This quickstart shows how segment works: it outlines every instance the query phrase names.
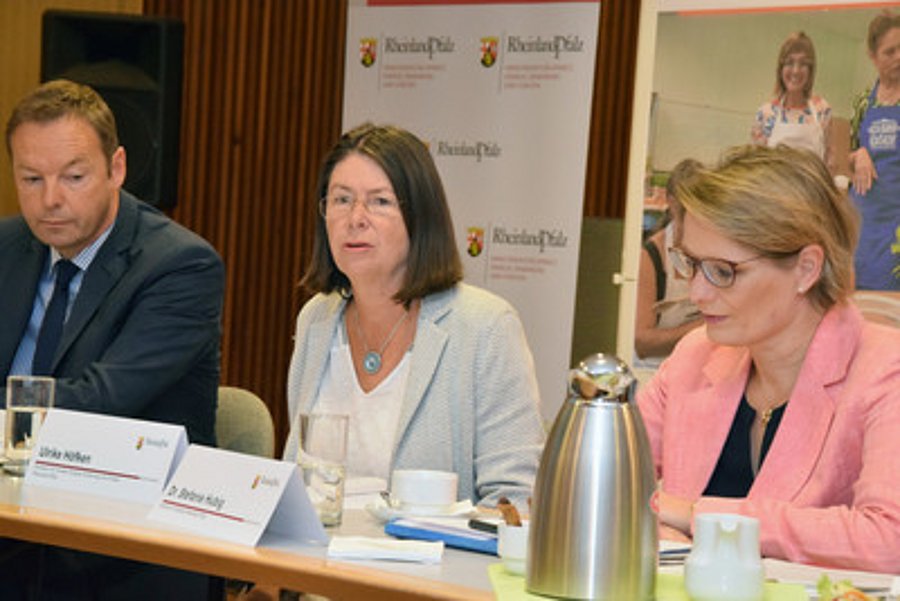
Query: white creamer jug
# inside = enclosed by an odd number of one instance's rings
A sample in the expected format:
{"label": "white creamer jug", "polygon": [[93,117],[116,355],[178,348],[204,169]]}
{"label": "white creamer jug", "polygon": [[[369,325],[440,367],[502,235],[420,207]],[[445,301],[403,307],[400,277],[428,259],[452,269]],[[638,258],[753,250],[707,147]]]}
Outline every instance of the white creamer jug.
{"label": "white creamer jug", "polygon": [[760,555],[759,536],[759,521],[755,518],[732,514],[710,514],[698,514],[694,519],[694,538],[692,550],[685,563],[684,574],[685,588],[693,601],[760,601],[763,597],[764,571]]}

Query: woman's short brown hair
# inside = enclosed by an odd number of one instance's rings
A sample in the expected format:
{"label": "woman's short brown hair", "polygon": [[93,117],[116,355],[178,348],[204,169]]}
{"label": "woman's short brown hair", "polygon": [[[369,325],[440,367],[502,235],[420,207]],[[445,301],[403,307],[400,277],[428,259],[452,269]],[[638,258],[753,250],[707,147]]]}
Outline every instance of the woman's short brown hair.
{"label": "woman's short brown hair", "polygon": [[812,93],[815,79],[816,69],[816,55],[814,46],[812,40],[802,31],[798,31],[788,36],[782,44],[780,49],[776,66],[775,94],[778,98],[786,93],[786,88],[784,84],[782,73],[783,68],[788,59],[791,54],[800,53],[804,54],[808,57],[810,65],[809,70],[809,76],[804,87],[804,96],[808,99]]}
{"label": "woman's short brown hair", "polygon": [[[373,160],[386,174],[398,199],[410,242],[404,283],[395,296],[396,301],[408,304],[415,299],[449,288],[462,279],[462,265],[458,252],[450,213],[441,179],[427,146],[413,134],[399,127],[366,123],[344,134],[326,157],[320,171],[314,200],[317,204],[327,193],[331,176],[337,164],[351,154],[358,154]],[[311,291],[328,293],[336,290],[346,296],[352,295],[351,283],[345,274],[339,270],[331,253],[324,216],[317,219],[311,262],[301,284]]]}
{"label": "woman's short brown hair", "polygon": [[849,199],[837,189],[827,168],[819,157],[810,151],[779,145],[775,148],[754,145],[731,148],[716,168],[701,171],[678,188],[677,195],[686,212],[710,224],[726,237],[760,255],[776,259],[790,257],[806,246],[814,243],[822,248],[824,257],[821,277],[808,292],[812,304],[825,309],[848,298],[854,287],[853,258],[859,233],[859,217]]}
{"label": "woman's short brown hair", "polygon": [[867,43],[870,54],[875,55],[882,38],[893,28],[900,28],[900,15],[893,13],[886,9],[881,13],[873,18],[868,27]]}

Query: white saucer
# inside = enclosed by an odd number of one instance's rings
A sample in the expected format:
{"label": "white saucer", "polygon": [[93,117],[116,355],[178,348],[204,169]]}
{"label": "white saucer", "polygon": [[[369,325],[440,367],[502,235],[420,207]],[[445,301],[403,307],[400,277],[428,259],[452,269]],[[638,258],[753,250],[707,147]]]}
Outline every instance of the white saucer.
{"label": "white saucer", "polygon": [[470,500],[459,501],[449,506],[443,512],[428,513],[404,511],[389,506],[381,499],[365,505],[365,509],[378,520],[384,522],[397,518],[451,517],[469,517],[474,516],[477,512]]}

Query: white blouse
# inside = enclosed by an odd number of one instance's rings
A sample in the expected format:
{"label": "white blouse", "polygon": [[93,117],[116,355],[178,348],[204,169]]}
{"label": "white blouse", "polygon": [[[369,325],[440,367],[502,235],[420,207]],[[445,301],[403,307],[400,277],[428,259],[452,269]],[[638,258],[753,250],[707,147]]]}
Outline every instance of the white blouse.
{"label": "white blouse", "polygon": [[314,405],[316,412],[340,413],[349,415],[348,447],[346,464],[347,478],[374,477],[388,480],[402,402],[408,378],[410,359],[408,350],[401,361],[389,375],[372,390],[368,392],[363,391],[357,378],[344,328],[337,328],[330,351],[330,359]]}

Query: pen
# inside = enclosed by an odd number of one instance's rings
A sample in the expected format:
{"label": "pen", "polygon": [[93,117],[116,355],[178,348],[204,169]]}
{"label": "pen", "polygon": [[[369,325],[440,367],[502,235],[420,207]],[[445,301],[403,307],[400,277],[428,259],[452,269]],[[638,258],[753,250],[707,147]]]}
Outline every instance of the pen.
{"label": "pen", "polygon": [[685,547],[683,548],[674,548],[662,549],[658,552],[660,556],[670,556],[687,555],[691,552],[691,547]]}

